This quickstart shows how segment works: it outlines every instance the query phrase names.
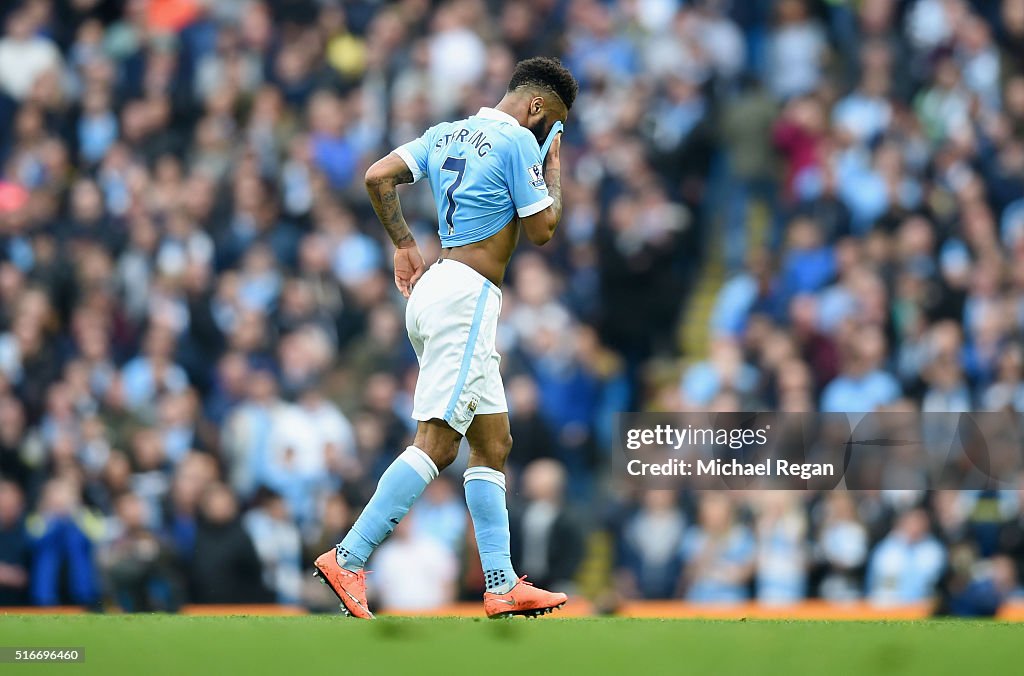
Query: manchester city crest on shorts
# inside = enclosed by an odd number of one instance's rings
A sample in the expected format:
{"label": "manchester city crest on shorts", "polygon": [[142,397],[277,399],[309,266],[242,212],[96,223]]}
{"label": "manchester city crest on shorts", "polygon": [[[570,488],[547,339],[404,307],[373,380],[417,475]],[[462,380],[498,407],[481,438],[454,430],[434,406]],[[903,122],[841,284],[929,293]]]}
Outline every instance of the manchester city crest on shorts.
{"label": "manchester city crest on shorts", "polygon": [[529,171],[531,178],[530,185],[537,189],[544,189],[546,186],[543,174],[543,167],[539,162],[529,167]]}
{"label": "manchester city crest on shorts", "polygon": [[476,400],[470,400],[467,406],[468,410],[472,413],[475,413],[476,409],[477,409],[478,403]]}

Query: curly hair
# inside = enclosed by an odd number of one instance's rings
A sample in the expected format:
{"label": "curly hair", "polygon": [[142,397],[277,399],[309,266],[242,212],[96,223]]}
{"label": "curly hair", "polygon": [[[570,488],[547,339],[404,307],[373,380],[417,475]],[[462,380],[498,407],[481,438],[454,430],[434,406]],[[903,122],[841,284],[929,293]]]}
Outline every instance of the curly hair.
{"label": "curly hair", "polygon": [[563,65],[559,59],[551,57],[533,57],[517,63],[508,87],[508,91],[512,92],[520,88],[533,86],[549,90],[558,96],[565,104],[567,109],[571,109],[578,92],[578,84],[568,69]]}

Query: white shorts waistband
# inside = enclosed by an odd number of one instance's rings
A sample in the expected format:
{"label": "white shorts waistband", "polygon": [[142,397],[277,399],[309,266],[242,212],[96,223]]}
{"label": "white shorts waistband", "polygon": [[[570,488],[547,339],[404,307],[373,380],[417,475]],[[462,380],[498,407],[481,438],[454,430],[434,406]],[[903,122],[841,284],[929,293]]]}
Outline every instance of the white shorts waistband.
{"label": "white shorts waistband", "polygon": [[474,269],[462,262],[451,259],[438,259],[429,269],[435,276],[456,280],[465,285],[476,288],[484,284],[500,299],[502,295],[500,288],[495,285]]}

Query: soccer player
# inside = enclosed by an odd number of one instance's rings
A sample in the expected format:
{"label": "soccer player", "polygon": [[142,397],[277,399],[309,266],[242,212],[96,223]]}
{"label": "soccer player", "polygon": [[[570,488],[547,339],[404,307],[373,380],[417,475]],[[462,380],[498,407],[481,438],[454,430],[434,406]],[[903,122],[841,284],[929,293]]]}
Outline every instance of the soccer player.
{"label": "soccer player", "polygon": [[[407,299],[406,326],[420,365],[412,416],[418,423],[413,445],[406,448],[382,475],[373,496],[341,544],[315,559],[316,574],[338,595],[345,613],[368,620],[374,617],[367,606],[364,566],[374,549],[389,535],[430,481],[455,460],[463,435],[471,448],[463,483],[485,576],[484,608],[489,617],[544,614],[565,604],[567,595],[539,589],[517,576],[512,566],[503,466],[512,444],[506,403],[495,343],[503,276],[521,231],[537,246],[549,242],[562,215],[560,176],[560,129],[577,94],[577,83],[557,59],[537,57],[518,62],[505,95],[494,108],[484,107],[468,119],[438,124],[373,164],[364,177],[374,210],[394,244],[395,284]],[[442,251],[440,259],[428,268],[401,211],[396,186],[426,177],[436,202]],[[547,140],[551,141],[545,157],[540,153]]]}

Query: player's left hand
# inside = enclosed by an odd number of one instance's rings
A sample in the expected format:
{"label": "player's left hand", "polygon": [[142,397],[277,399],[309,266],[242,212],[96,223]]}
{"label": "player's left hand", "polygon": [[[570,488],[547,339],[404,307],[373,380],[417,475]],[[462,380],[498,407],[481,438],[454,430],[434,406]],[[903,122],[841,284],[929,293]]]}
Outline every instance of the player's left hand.
{"label": "player's left hand", "polygon": [[425,271],[426,267],[421,252],[415,244],[409,247],[397,248],[394,255],[395,282],[398,289],[405,298],[409,298],[413,287]]}

